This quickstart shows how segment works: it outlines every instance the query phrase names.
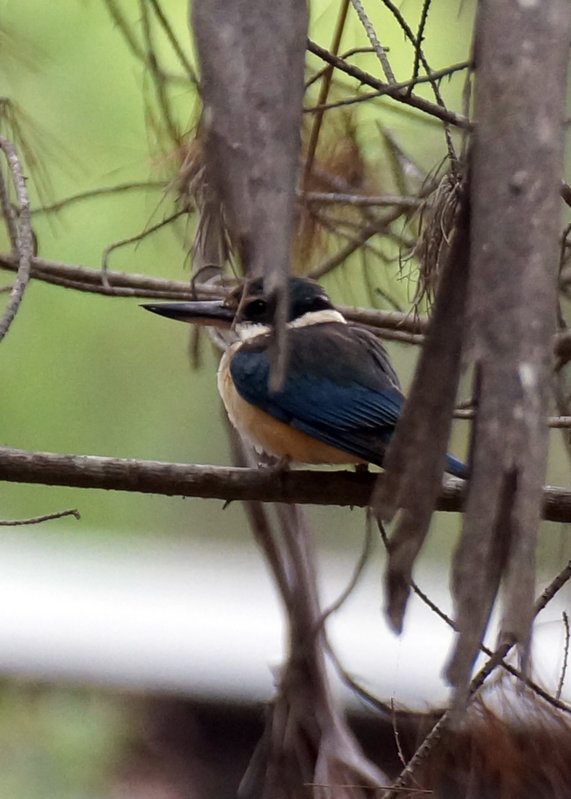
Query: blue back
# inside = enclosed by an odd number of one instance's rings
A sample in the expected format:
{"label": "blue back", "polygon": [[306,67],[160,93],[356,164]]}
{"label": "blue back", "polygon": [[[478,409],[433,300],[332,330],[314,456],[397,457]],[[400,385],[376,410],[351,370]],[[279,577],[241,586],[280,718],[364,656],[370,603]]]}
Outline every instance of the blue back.
{"label": "blue back", "polygon": [[277,419],[323,442],[381,466],[385,449],[390,440],[404,401],[397,378],[382,344],[365,329],[333,322],[289,329],[289,360],[286,378],[282,389],[274,394],[269,391],[270,362],[267,351],[270,336],[261,336],[245,343],[233,357],[230,366],[231,375],[238,392],[243,399]]}

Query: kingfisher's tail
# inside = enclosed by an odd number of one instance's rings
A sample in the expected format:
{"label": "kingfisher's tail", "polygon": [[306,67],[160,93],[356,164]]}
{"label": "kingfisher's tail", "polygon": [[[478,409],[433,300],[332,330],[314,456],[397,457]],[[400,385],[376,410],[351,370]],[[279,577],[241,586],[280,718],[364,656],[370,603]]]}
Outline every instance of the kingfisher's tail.
{"label": "kingfisher's tail", "polygon": [[468,467],[462,461],[455,457],[447,453],[446,460],[446,471],[450,474],[456,477],[464,479],[468,479]]}

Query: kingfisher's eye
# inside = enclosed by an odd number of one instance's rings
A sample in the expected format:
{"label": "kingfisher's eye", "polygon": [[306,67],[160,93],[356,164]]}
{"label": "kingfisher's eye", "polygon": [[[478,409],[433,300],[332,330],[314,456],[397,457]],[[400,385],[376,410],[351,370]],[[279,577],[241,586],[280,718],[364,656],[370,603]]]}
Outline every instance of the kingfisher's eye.
{"label": "kingfisher's eye", "polygon": [[266,314],[267,310],[267,303],[264,299],[258,298],[248,303],[246,310],[246,314],[249,318],[254,320],[262,317]]}
{"label": "kingfisher's eye", "polygon": [[329,309],[331,305],[327,298],[322,296],[315,296],[311,301],[311,310],[314,311]]}

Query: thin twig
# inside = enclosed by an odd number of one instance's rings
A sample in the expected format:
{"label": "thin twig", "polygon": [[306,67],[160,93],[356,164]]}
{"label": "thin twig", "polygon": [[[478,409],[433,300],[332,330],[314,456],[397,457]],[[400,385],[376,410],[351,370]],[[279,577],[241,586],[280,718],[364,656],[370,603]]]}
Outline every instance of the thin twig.
{"label": "thin twig", "polygon": [[13,251],[17,251],[17,239],[18,235],[17,226],[17,216],[11,202],[2,170],[0,170],[0,205],[2,216],[5,221],[9,236],[10,244]]}
{"label": "thin twig", "polygon": [[[31,260],[32,278],[69,287],[81,291],[105,294],[111,296],[125,296],[146,298],[192,300],[198,296],[213,298],[224,297],[228,290],[222,286],[200,283],[196,283],[193,291],[187,282],[167,280],[138,274],[108,270],[106,274],[109,287],[102,287],[102,270],[79,265],[69,264],[33,256]],[[348,320],[380,330],[386,329],[398,332],[414,334],[414,338],[408,339],[410,343],[421,344],[423,340],[419,336],[427,331],[429,318],[408,312],[404,313],[337,304],[337,308]],[[554,349],[556,354],[571,351],[571,331],[554,337]],[[0,252],[0,267],[15,273],[18,269],[18,261],[12,253]],[[557,426],[556,420],[561,418],[560,426],[567,426],[566,417],[549,417],[553,422],[553,426]],[[334,258],[343,258],[342,253],[337,253]],[[382,224],[388,224],[386,218]]]}
{"label": "thin twig", "polygon": [[[353,55],[374,52],[372,47],[355,47],[343,52],[340,56],[341,58],[346,59],[353,56]],[[327,72],[331,70],[331,66],[326,66],[317,71],[306,81],[305,86],[306,90],[312,85],[323,77]]]}
{"label": "thin twig", "polygon": [[[252,532],[257,544],[263,552],[285,606],[289,607],[294,597],[294,588],[291,576],[282,556],[269,513],[270,509],[260,502],[246,501],[243,506],[249,521]],[[231,425],[225,413],[225,423],[233,461],[239,467],[252,467],[253,453],[244,444],[238,433]]]}
{"label": "thin twig", "polygon": [[[17,154],[12,144],[5,138],[0,135],[0,148],[4,154],[11,174],[18,206],[18,212],[16,217],[8,216],[8,222],[12,244],[12,255],[17,261],[17,273],[6,308],[0,322],[0,341],[4,338],[17,313],[30,278],[34,242],[30,221],[30,206],[23,171]],[[11,229],[15,224],[15,231]]]}
{"label": "thin twig", "polygon": [[304,114],[312,114],[359,104],[377,99],[385,95],[387,92],[377,92],[379,91],[358,95],[352,95],[349,97],[320,105],[304,106],[303,111]]}
{"label": "thin twig", "polygon": [[[415,52],[428,76],[431,77],[431,70],[422,50],[422,41],[420,37],[424,26],[421,19],[421,25],[419,38],[415,37],[414,33],[406,21],[399,8],[390,0],[382,0],[383,4],[389,9],[415,48]],[[444,131],[450,163],[453,174],[457,177],[458,168],[456,155],[449,127],[449,121],[443,119],[444,125]],[[444,109],[447,109],[439,89],[438,82],[433,78],[430,82],[437,104]],[[423,9],[423,14],[428,13],[429,3],[426,3]],[[408,91],[409,96],[412,96],[411,90]]]}
{"label": "thin twig", "polygon": [[160,5],[158,0],[150,0],[153,9],[171,45],[187,74],[187,78],[196,85],[198,85],[198,81],[194,70],[175,35],[173,30]]}
{"label": "thin twig", "polygon": [[[422,55],[422,51],[421,47],[428,18],[428,14],[431,0],[424,0],[421,13],[418,30],[415,39],[415,54],[412,79],[414,81],[418,76]],[[434,74],[429,76],[434,80]]]}
{"label": "thin twig", "polygon": [[[508,661],[502,660],[499,665],[506,671],[525,685],[544,700],[557,709],[571,714],[571,706],[564,702],[562,702],[557,694],[554,696],[520,670],[510,664]],[[451,618],[439,608],[415,582],[411,580],[411,588],[418,597],[438,616],[452,629],[457,631],[457,626]],[[485,644],[480,644],[480,651],[492,658],[494,654]]]}
{"label": "thin twig", "polygon": [[326,641],[326,651],[329,659],[343,683],[349,688],[361,699],[373,709],[380,712],[389,717],[391,714],[391,709],[390,704],[380,699],[369,692],[348,673],[341,663],[337,655]]}
{"label": "thin twig", "polygon": [[314,279],[317,279],[330,272],[349,257],[354,252],[364,245],[371,237],[379,233],[386,233],[388,226],[405,213],[407,209],[398,207],[395,210],[380,217],[369,216],[370,221],[364,226],[359,229],[354,238],[351,239],[348,244],[343,247],[336,253],[323,261],[308,272],[308,276]]}
{"label": "thin twig", "polygon": [[423,346],[425,339],[424,335],[411,333],[403,331],[385,328],[374,327],[365,325],[372,332],[380,338],[387,341],[393,341],[408,344],[414,346]]}
{"label": "thin twig", "polygon": [[331,272],[347,259],[351,255],[368,241],[372,237],[382,232],[384,226],[377,221],[373,223],[365,226],[345,245],[332,256],[328,257],[309,271],[308,276],[316,280]]}
{"label": "thin twig", "polygon": [[134,36],[130,25],[115,0],[104,0],[108,12],[114,22],[121,32],[129,48],[138,59],[146,63],[146,57],[143,49],[136,40]]}
{"label": "thin twig", "polygon": [[127,245],[139,242],[156,232],[187,213],[186,208],[175,212],[158,223],[147,228],[140,233],[133,236],[124,238],[113,243],[104,249],[102,256],[102,274],[108,273],[108,260],[112,252]]}
{"label": "thin twig", "polygon": [[387,57],[385,49],[381,44],[377,37],[376,32],[362,5],[361,0],[350,0],[353,6],[372,46],[374,51],[378,58],[388,83],[392,85],[396,83],[395,77]]}
{"label": "thin twig", "polygon": [[[548,416],[546,422],[550,428],[559,429],[571,427],[571,416],[562,415],[560,416]],[[464,420],[473,420],[476,416],[476,411],[472,408],[457,408],[453,414],[454,418]]]}
{"label": "thin twig", "polygon": [[[169,137],[173,144],[177,145],[180,140],[179,130],[174,120],[167,92],[167,86],[168,80],[159,65],[158,59],[153,40],[153,33],[148,11],[147,3],[143,0],[139,0],[139,6],[146,53],[146,61],[154,87],[161,115],[160,120]],[[148,108],[149,115],[152,112]]]}
{"label": "thin twig", "polygon": [[[437,71],[431,72],[430,76],[419,76],[415,78],[400,82],[390,86],[391,91],[398,88],[408,90],[410,93],[416,85],[427,83],[449,76],[459,71],[470,68],[470,62],[466,61]],[[340,100],[322,105],[317,104],[313,106],[308,106],[304,107],[304,113],[313,113],[319,111],[325,111],[349,105],[357,104],[371,100],[378,99],[388,94],[387,88],[359,96],[353,96]]]}
{"label": "thin twig", "polygon": [[384,93],[395,100],[457,127],[468,130],[472,129],[472,121],[465,116],[449,110],[413,94],[409,96],[406,90],[392,87],[388,84],[384,83],[368,73],[346,62],[342,59],[334,55],[311,40],[308,40],[308,50],[315,55],[364,84]]}
{"label": "thin twig", "polygon": [[398,757],[403,767],[406,767],[406,759],[403,752],[400,740],[400,734],[398,730],[396,715],[395,710],[394,701],[392,697],[390,701],[391,711],[391,720],[393,732],[393,735],[397,751]]}
{"label": "thin twig", "polygon": [[534,616],[537,616],[541,610],[543,610],[558,592],[571,578],[571,559],[567,564],[551,582],[545,589],[537,600],[534,607]]}
{"label": "thin twig", "polygon": [[[419,767],[423,764],[438,742],[454,715],[454,710],[447,710],[431,730],[390,789],[382,794],[381,799],[398,799],[402,790],[415,776]],[[489,675],[502,663],[514,644],[508,641],[501,644],[471,681],[468,693],[470,699],[477,693]],[[538,614],[571,577],[571,560],[566,567],[558,574],[541,595],[536,602],[534,615]]]}
{"label": "thin twig", "polygon": [[556,692],[556,697],[558,700],[561,696],[565,680],[568,664],[570,637],[570,631],[569,618],[567,612],[563,610],[562,614],[563,626],[564,624],[565,637],[562,668]]}
{"label": "thin twig", "polygon": [[[320,223],[323,228],[334,236],[354,244],[357,237],[360,233],[362,229],[362,221],[358,221],[347,218],[337,218],[330,213],[326,213],[321,210],[313,213],[315,220]],[[391,259],[380,248],[369,241],[366,241],[359,245],[362,253],[366,251],[373,253],[381,263],[387,263]],[[389,237],[388,231],[377,231],[385,233],[387,238]]]}
{"label": "thin twig", "polygon": [[[308,146],[303,179],[303,187],[308,188],[312,171],[323,118],[323,112],[318,112],[313,122]],[[346,20],[349,4],[349,0],[343,0],[340,8],[332,45],[332,51],[336,54],[340,45],[342,35]],[[319,93],[317,106],[325,105],[330,88],[333,74],[334,66],[328,66],[323,73],[323,78]]]}
{"label": "thin twig", "polygon": [[301,198],[309,203],[314,202],[324,204],[345,204],[358,207],[366,206],[377,207],[398,206],[402,208],[418,208],[423,204],[423,200],[416,197],[409,197],[398,195],[369,195],[349,194],[333,192],[307,192],[300,195]]}
{"label": "thin twig", "polygon": [[[149,66],[148,58],[144,50],[137,41],[132,30],[132,26],[126,19],[115,0],[104,0],[108,13],[113,21],[119,29],[133,55],[146,66]],[[172,83],[183,83],[188,87],[188,77],[176,74],[172,74],[159,70],[163,78]]]}
{"label": "thin twig", "polygon": [[106,196],[125,193],[131,191],[165,189],[166,185],[166,181],[141,181],[137,182],[130,182],[107,187],[102,187],[84,191],[55,202],[32,209],[31,216],[57,212],[70,205],[86,200],[101,196]]}
{"label": "thin twig", "polygon": [[[83,266],[64,263],[34,256],[32,260],[32,277],[43,281],[50,282],[52,278],[68,281],[72,281],[78,285],[74,287],[84,291],[97,291],[97,287],[101,287],[101,270]],[[115,288],[125,288],[136,292],[141,291],[146,293],[141,296],[147,296],[147,292],[156,292],[174,299],[195,299],[196,296],[188,282],[166,280],[138,274],[107,270],[107,278],[110,285]],[[224,289],[206,284],[196,285],[196,292],[200,291],[200,296],[219,297],[224,294]],[[0,267],[12,271],[17,271],[18,265],[17,259],[11,253],[0,253]]]}
{"label": "thin twig", "polygon": [[81,517],[78,509],[70,509],[62,511],[30,518],[18,520],[0,520],[0,527],[8,527],[15,526],[32,525],[44,522],[45,521],[57,519],[69,516],[73,516],[79,521]]}
{"label": "thin twig", "polygon": [[367,520],[365,537],[361,553],[348,583],[341,593],[323,612],[319,621],[319,625],[323,626],[327,619],[341,608],[353,592],[358,584],[363,574],[371,553],[373,538],[371,525],[369,519],[369,514],[367,514]]}

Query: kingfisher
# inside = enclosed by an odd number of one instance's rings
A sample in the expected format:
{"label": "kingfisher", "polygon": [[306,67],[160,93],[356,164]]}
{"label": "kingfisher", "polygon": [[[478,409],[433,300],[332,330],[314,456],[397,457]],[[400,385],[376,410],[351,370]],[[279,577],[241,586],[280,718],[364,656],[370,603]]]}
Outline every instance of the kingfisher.
{"label": "kingfisher", "polygon": [[[381,466],[404,403],[404,395],[385,348],[376,336],[365,327],[347,322],[318,283],[306,278],[290,277],[287,284],[288,296],[287,335],[288,355],[285,376],[281,388],[272,392],[270,385],[271,360],[270,348],[274,340],[275,295],[265,291],[262,277],[248,280],[229,294],[225,300],[183,302],[142,305],[145,309],[172,319],[233,330],[234,339],[221,357],[217,377],[218,389],[231,422],[255,450],[288,462],[311,464],[373,464]],[[466,466],[452,455],[447,455],[446,470],[454,476],[466,477]]]}

